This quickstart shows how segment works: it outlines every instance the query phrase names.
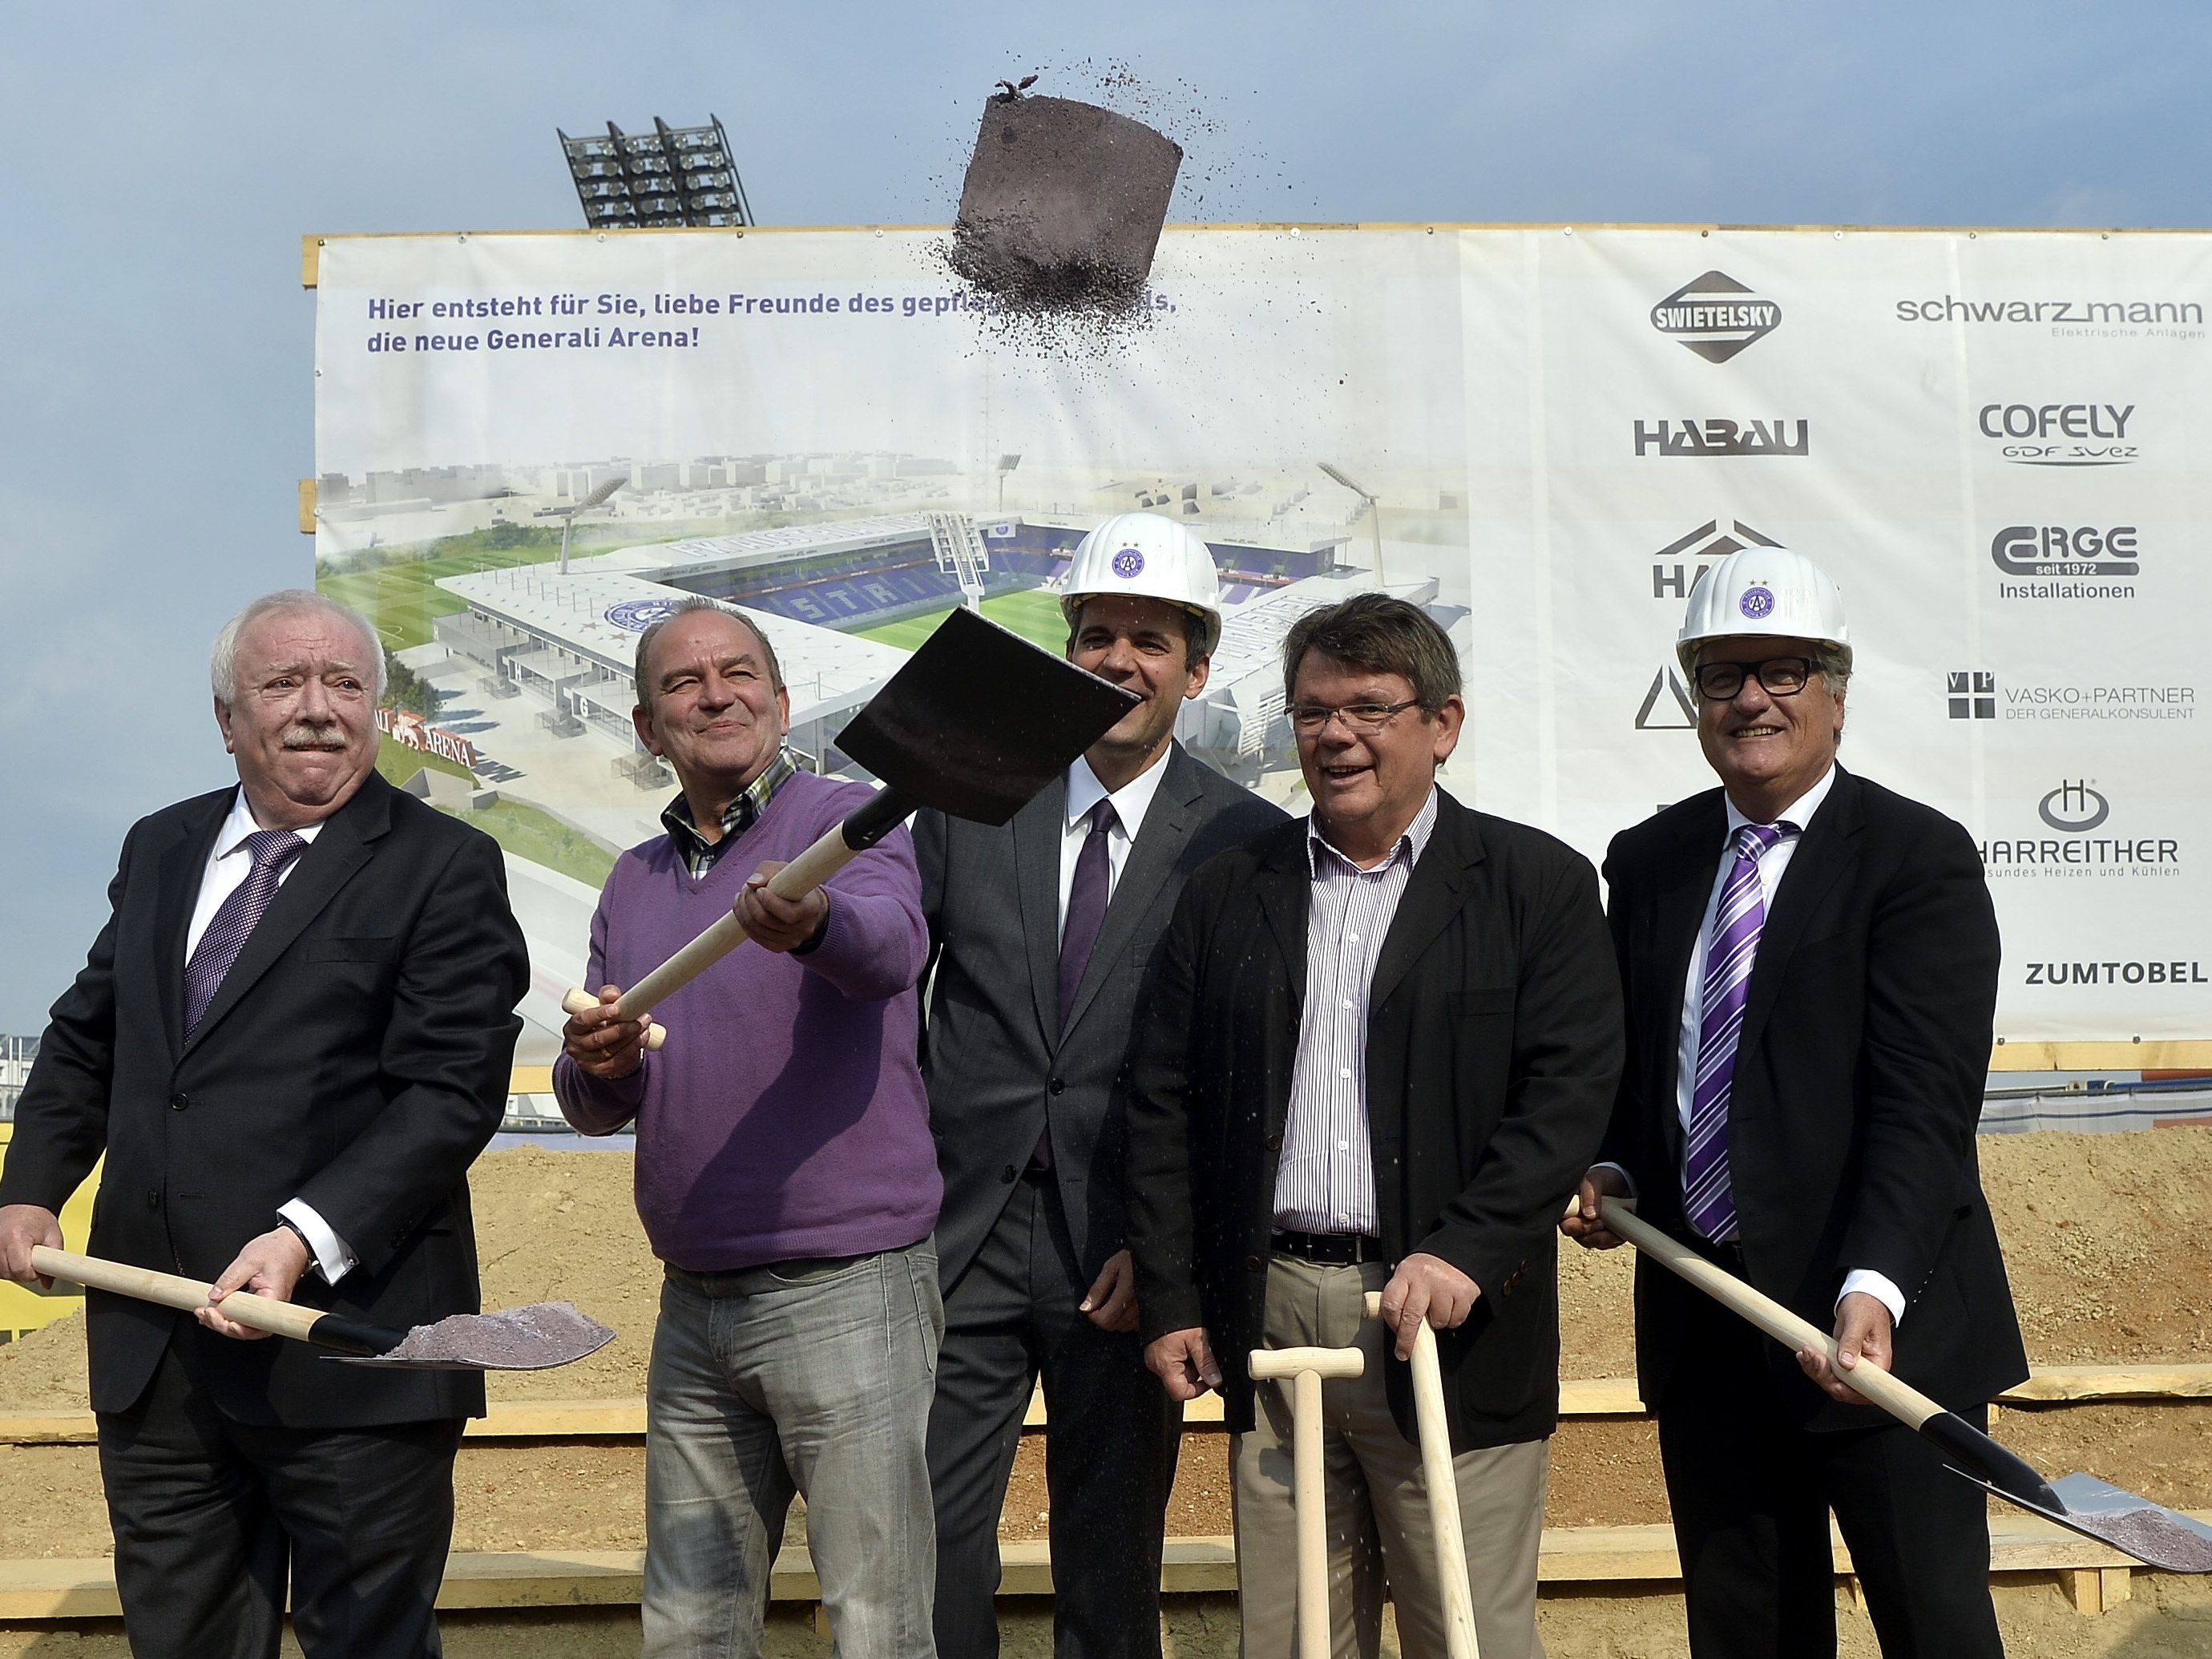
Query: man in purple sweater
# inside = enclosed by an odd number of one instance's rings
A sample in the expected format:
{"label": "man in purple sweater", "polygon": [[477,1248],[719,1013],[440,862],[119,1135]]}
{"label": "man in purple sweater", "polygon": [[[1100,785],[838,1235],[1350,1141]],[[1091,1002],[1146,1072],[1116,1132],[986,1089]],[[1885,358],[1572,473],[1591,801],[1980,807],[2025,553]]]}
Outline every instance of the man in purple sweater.
{"label": "man in purple sweater", "polygon": [[[797,771],[783,748],[789,702],[769,641],[742,615],[702,599],[685,603],[640,638],[635,725],[644,744],[673,766],[683,791],[662,815],[668,832],[624,854],[608,879],[592,922],[589,970],[604,1006],[569,1020],[553,1082],[565,1116],[586,1134],[637,1123],[636,1205],[665,1276],[648,1378],[644,1650],[647,1656],[758,1653],[770,1570],[794,1487],[808,1498],[808,1541],[842,1654],[854,1659],[927,1659],[935,1547],[925,1440],[943,1318],[932,1236],[942,1192],[916,1059],[917,994],[928,941],[910,839],[896,830],[803,901],[783,902],[765,880],[867,796],[867,789]],[[725,911],[734,909],[752,941],[662,1002],[665,1047],[647,1054],[642,1022],[622,1021],[605,1005]]]}

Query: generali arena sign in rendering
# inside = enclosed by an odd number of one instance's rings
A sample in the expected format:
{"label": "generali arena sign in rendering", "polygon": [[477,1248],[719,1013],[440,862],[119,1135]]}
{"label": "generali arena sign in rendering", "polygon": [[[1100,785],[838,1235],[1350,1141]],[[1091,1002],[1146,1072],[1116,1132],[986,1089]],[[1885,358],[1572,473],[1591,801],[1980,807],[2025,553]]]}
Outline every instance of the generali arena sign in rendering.
{"label": "generali arena sign in rendering", "polygon": [[1810,554],[1841,583],[1856,653],[1844,763],[1955,816],[1981,848],[2006,940],[1998,1032],[2012,1042],[2212,1037],[2212,725],[2205,714],[2212,608],[2212,235],[1419,226],[1170,228],[1136,323],[1044,330],[997,314],[945,273],[937,231],[884,230],[331,238],[309,244],[318,294],[318,551],[326,583],[376,566],[379,603],[415,605],[410,663],[447,693],[439,720],[503,771],[501,800],[539,806],[618,843],[651,835],[665,784],[635,752],[621,672],[638,628],[690,591],[748,606],[817,676],[803,746],[827,745],[889,653],[982,570],[986,611],[1052,630],[1051,588],[1080,532],[1109,513],[1140,507],[1180,517],[1214,546],[1230,619],[1208,690],[1182,728],[1197,753],[1281,799],[1296,788],[1273,651],[1290,618],[1354,588],[1382,585],[1430,605],[1462,648],[1472,720],[1444,782],[1485,809],[1543,824],[1596,859],[1617,830],[1711,783],[1673,644],[1690,585],[1735,547],[1779,544]]}

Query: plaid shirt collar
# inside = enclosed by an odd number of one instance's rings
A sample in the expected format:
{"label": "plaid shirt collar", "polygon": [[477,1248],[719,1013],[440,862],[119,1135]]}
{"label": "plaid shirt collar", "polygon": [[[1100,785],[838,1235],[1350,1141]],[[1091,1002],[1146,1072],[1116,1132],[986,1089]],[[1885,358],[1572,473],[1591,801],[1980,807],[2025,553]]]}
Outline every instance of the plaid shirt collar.
{"label": "plaid shirt collar", "polygon": [[729,803],[720,816],[721,838],[709,842],[697,830],[687,798],[680,792],[665,810],[660,819],[692,878],[702,878],[745,830],[756,822],[782,784],[794,775],[797,769],[788,749],[781,749],[767,768]]}

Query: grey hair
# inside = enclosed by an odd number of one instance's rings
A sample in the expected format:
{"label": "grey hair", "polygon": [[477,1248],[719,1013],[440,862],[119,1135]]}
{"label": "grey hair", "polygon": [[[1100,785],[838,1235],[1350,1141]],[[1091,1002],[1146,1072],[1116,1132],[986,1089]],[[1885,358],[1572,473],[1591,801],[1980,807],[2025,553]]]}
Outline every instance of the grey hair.
{"label": "grey hair", "polygon": [[780,690],[785,684],[775,648],[763,630],[750,617],[733,606],[706,596],[692,595],[675,603],[668,613],[648,625],[640,635],[634,660],[634,684],[638,707],[649,711],[653,704],[647,682],[647,668],[650,649],[658,635],[671,623],[685,615],[709,611],[727,616],[753,633],[764,652],[771,688]]}
{"label": "grey hair", "polygon": [[1813,658],[1826,683],[1835,696],[1840,698],[1844,696],[1852,673],[1852,656],[1849,650],[1827,642],[1816,641],[1812,642],[1814,646]]}
{"label": "grey hair", "polygon": [[356,609],[311,589],[288,589],[269,593],[252,601],[222,626],[210,652],[210,684],[215,698],[228,708],[237,693],[237,658],[239,641],[246,629],[261,617],[276,613],[307,611],[342,620],[356,631],[367,648],[364,672],[371,683],[373,700],[380,703],[386,685],[385,652],[380,637],[367,617]]}

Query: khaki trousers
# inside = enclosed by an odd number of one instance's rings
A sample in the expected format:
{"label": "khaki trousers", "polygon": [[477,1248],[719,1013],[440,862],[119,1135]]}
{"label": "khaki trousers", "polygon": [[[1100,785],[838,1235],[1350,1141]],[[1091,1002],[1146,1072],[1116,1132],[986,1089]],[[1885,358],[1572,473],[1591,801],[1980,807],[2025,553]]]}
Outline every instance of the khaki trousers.
{"label": "khaki trousers", "polygon": [[[1385,1399],[1383,1326],[1363,1318],[1363,1295],[1388,1283],[1387,1265],[1327,1266],[1278,1255],[1270,1262],[1264,1310],[1265,1346],[1358,1346],[1367,1358],[1362,1378],[1325,1382],[1322,1405],[1333,1651],[1337,1659],[1372,1659],[1379,1652],[1382,1604],[1387,1592],[1395,1605],[1403,1659],[1445,1659],[1439,1589],[1419,1449],[1400,1433]],[[1481,1659],[1545,1659],[1534,1626],[1536,1580],[1547,1473],[1547,1442],[1540,1440],[1463,1453],[1454,1461]],[[1255,1430],[1233,1437],[1231,1455],[1244,1659],[1292,1659],[1296,1650],[1296,1528],[1293,1505],[1291,1384],[1261,1383]],[[1221,1355],[1224,1364],[1243,1364],[1244,1356]]]}

